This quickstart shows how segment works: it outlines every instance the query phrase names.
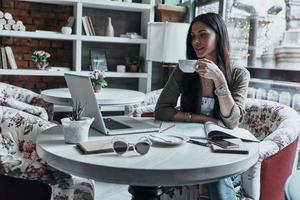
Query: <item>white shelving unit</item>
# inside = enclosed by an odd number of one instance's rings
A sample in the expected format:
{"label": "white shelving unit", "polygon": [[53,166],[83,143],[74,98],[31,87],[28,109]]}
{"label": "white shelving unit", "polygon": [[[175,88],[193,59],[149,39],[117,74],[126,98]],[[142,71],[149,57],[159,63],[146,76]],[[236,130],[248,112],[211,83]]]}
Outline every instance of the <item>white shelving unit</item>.
{"label": "white shelving unit", "polygon": [[[109,43],[132,44],[140,45],[140,55],[145,59],[147,54],[148,34],[147,28],[148,22],[154,22],[154,0],[143,0],[142,3],[135,3],[119,2],[107,0],[102,0],[98,1],[92,0],[19,0],[22,1],[47,4],[51,4],[73,6],[75,19],[75,29],[73,30],[74,34],[70,35],[65,35],[60,33],[40,31],[42,32],[31,32],[27,31],[25,32],[1,30],[0,33],[0,37],[14,37],[51,40],[62,40],[73,41],[73,71],[85,73],[81,68],[82,60],[82,42]],[[140,34],[146,39],[133,39],[117,37],[95,36],[89,36],[82,34],[82,14],[84,8],[91,8],[112,10],[116,11],[137,12],[141,12],[141,27]],[[129,73],[109,72],[105,73],[107,77],[122,78],[139,78],[139,90],[145,92],[151,91],[152,67],[152,61],[144,61],[144,73]],[[19,75],[42,76],[63,76],[64,72],[44,71],[29,69],[0,69],[0,75]]]}

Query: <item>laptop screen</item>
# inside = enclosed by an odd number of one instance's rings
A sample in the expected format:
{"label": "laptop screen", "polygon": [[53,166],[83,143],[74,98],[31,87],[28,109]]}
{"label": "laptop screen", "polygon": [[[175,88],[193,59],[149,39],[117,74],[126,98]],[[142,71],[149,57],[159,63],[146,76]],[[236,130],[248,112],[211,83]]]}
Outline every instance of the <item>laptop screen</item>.
{"label": "laptop screen", "polygon": [[73,102],[80,102],[84,107],[83,115],[89,117],[95,117],[95,119],[92,124],[91,126],[99,131],[103,133],[107,133],[107,131],[100,111],[98,105],[93,89],[90,79],[87,75],[82,75],[66,73],[64,75],[71,95],[72,97]]}
{"label": "laptop screen", "polygon": [[87,75],[81,75],[77,74],[65,73],[65,78],[74,103],[79,101],[81,105],[84,105],[83,115],[89,117],[94,117],[95,119],[91,126],[102,133],[111,135],[114,134],[122,134],[144,132],[149,132],[158,131],[159,126],[147,123],[142,120],[138,120],[127,116],[112,116],[110,120],[104,119],[109,122],[109,128],[105,123],[98,105],[96,97],[94,93],[92,85],[90,79]]}

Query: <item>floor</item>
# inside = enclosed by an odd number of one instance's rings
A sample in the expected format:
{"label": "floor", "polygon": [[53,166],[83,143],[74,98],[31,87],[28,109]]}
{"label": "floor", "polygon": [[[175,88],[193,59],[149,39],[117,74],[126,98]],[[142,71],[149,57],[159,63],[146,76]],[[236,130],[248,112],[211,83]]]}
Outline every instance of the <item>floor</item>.
{"label": "floor", "polygon": [[96,195],[95,200],[130,200],[131,198],[131,196],[129,192],[128,191],[128,185],[114,184],[98,182],[96,182]]}

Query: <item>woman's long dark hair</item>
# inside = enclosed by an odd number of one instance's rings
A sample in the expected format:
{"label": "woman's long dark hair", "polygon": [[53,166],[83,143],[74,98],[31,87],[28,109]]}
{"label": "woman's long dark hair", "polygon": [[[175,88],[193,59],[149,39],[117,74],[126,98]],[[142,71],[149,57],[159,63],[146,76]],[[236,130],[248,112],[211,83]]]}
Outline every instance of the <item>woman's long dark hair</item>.
{"label": "woman's long dark hair", "polygon": [[[186,55],[188,59],[199,59],[196,54],[192,45],[192,41],[191,30],[194,23],[200,22],[211,28],[215,32],[216,36],[216,64],[224,74],[227,81],[229,81],[232,68],[230,61],[230,48],[228,34],[226,26],[221,16],[215,13],[205,13],[207,14],[202,14],[194,18],[190,25],[187,36],[186,43]],[[189,74],[185,73],[183,79],[182,95],[181,104],[182,110],[186,112],[195,112],[196,108],[199,104],[198,103],[199,95],[198,97],[199,92],[197,92],[203,88],[199,88],[199,77],[198,73]],[[218,101],[217,103],[217,109],[219,109]]]}

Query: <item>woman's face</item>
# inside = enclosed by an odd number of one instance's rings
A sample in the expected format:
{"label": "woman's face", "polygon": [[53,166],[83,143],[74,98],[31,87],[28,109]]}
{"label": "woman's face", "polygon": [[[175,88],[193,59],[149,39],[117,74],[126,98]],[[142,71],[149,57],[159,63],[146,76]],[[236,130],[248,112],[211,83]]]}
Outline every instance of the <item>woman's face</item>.
{"label": "woman's face", "polygon": [[196,54],[198,58],[206,58],[210,60],[215,61],[216,57],[216,35],[214,31],[209,27],[203,23],[201,22],[195,22],[192,26],[191,31],[192,45]]}

